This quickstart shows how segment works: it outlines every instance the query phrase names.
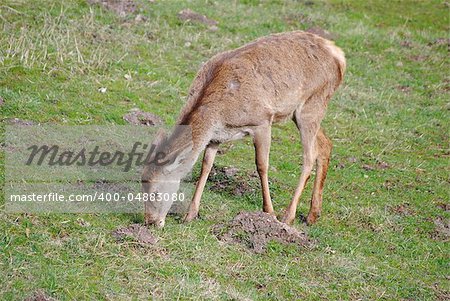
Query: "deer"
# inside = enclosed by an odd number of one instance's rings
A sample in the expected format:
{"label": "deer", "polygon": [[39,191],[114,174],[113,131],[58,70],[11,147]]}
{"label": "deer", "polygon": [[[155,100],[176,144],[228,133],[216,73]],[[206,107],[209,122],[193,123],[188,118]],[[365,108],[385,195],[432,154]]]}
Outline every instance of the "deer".
{"label": "deer", "polygon": [[[315,178],[309,212],[306,219],[308,225],[314,224],[321,214],[322,206],[322,196],[332,150],[332,143],[320,125],[325,115],[328,103],[343,80],[346,67],[344,52],[331,41],[314,34],[302,31],[294,31],[265,36],[236,49],[219,53],[203,64],[190,87],[187,101],[176,122],[175,129],[172,134],[158,133],[153,143],[158,151],[165,153],[168,165],[149,164],[144,167],[142,174],[142,191],[146,193],[172,193],[178,191],[181,179],[191,171],[202,152],[204,152],[200,174],[191,202],[183,222],[190,222],[198,216],[201,197],[203,192],[220,144],[249,136],[253,139],[256,169],[259,176],[262,193],[262,208],[264,212],[275,215],[270,194],[268,173],[271,142],[271,128],[273,124],[291,119],[299,130],[302,147],[303,162],[297,187],[281,221],[289,225],[295,220],[297,206],[307,182],[316,166]],[[163,203],[145,202],[145,224],[163,227],[171,205],[171,201]]]}

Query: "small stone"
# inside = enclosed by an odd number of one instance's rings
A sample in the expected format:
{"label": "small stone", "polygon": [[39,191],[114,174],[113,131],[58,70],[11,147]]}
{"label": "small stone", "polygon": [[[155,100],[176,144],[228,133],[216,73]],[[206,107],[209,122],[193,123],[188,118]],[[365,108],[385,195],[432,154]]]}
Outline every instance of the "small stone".
{"label": "small stone", "polygon": [[80,225],[82,227],[89,227],[90,225],[90,223],[81,218],[78,218],[77,221],[78,225]]}

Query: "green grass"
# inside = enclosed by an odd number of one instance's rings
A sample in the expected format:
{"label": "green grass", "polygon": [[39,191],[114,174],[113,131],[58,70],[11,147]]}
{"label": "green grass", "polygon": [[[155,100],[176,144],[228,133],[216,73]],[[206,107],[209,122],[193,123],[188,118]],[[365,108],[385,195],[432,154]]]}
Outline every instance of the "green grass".
{"label": "green grass", "polygon": [[[169,125],[173,124],[188,92],[188,88],[200,65],[215,53],[236,47],[263,35],[317,26],[325,28],[337,36],[336,42],[346,53],[348,67],[345,82],[332,100],[323,124],[335,146],[325,192],[322,217],[316,225],[307,227],[298,221],[294,224],[319,242],[316,248],[307,251],[271,243],[267,254],[255,255],[238,246],[221,244],[210,232],[211,226],[230,219],[241,210],[261,210],[260,192],[241,197],[206,191],[202,200],[201,219],[185,226],[170,217],[164,230],[153,230],[160,239],[158,246],[140,248],[129,242],[118,243],[109,235],[112,230],[143,219],[140,215],[5,214],[3,195],[0,204],[0,300],[21,300],[39,290],[60,300],[221,299],[251,300],[282,299],[319,300],[443,300],[449,297],[449,253],[448,236],[436,237],[434,220],[440,217],[448,221],[450,214],[436,205],[449,202],[449,66],[448,46],[432,43],[439,38],[449,38],[449,7],[442,1],[398,1],[329,0],[307,5],[302,1],[155,1],[137,1],[141,14],[148,18],[138,23],[132,15],[123,19],[97,6],[91,7],[84,1],[5,1],[0,6],[0,96],[6,101],[1,108],[1,129],[4,136],[6,120],[15,117],[43,123],[72,124],[124,124],[122,116],[134,107],[159,114]],[[275,208],[279,213],[288,203],[298,178],[301,164],[299,135],[292,123],[274,127],[270,175]],[[247,140],[234,143],[226,154],[218,156],[216,165],[239,167],[242,173],[254,171],[252,144]],[[175,15],[184,8],[190,8],[220,22],[216,32],[203,25],[180,22]],[[311,191],[310,186],[303,196],[297,213],[306,215]],[[382,160],[390,165],[385,169],[364,170],[363,164],[374,166]],[[394,208],[408,203],[409,214],[399,214]],[[4,156],[2,152],[0,179],[4,184]],[[107,93],[97,92],[100,87],[107,87]]]}

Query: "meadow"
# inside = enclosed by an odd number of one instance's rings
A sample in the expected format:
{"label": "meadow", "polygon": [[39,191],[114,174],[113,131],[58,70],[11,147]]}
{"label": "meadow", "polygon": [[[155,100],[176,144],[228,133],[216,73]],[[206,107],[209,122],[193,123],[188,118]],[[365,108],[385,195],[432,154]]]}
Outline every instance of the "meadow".
{"label": "meadow", "polygon": [[[258,181],[252,176],[255,170],[253,145],[250,139],[225,145],[216,159],[215,168],[236,167],[238,177],[252,188],[241,194],[233,193],[232,189],[217,191],[209,181],[203,196],[199,219],[185,226],[175,217],[169,217],[163,230],[150,229],[160,240],[153,246],[141,246],[129,241],[117,242],[110,234],[114,229],[144,220],[142,214],[15,214],[6,212],[3,192],[0,197],[0,300],[23,300],[38,293],[59,300],[355,300],[450,300],[449,270],[449,173],[450,64],[449,57],[450,3],[443,1],[312,0],[157,1],[136,0],[129,11],[122,13],[83,0],[57,1],[2,0],[0,4],[0,126],[3,142],[7,125],[14,118],[39,124],[91,125],[126,124],[123,116],[131,110],[138,109],[156,114],[168,125],[173,125],[185,101],[189,86],[201,64],[217,53],[240,46],[261,36],[282,31],[324,29],[346,53],[347,70],[344,82],[330,103],[323,126],[335,145],[325,189],[322,216],[316,224],[307,227],[302,220],[309,208],[312,180],[302,197],[294,227],[305,232],[318,243],[309,250],[273,242],[264,254],[255,254],[241,246],[221,243],[210,231],[214,225],[230,220],[241,211],[259,211],[262,204]],[[275,210],[279,213],[288,205],[299,176],[302,160],[299,134],[293,122],[273,126],[269,178]],[[180,19],[176,14],[188,8],[218,22],[216,26]],[[5,156],[3,150],[0,154],[0,188],[5,184]],[[194,170],[194,178],[199,172],[198,163]]]}

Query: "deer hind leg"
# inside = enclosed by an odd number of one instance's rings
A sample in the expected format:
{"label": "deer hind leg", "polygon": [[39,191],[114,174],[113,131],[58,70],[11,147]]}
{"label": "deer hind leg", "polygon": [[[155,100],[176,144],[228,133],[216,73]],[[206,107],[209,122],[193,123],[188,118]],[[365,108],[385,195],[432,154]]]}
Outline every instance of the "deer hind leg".
{"label": "deer hind leg", "polygon": [[198,215],[201,197],[208,177],[212,167],[218,148],[218,144],[209,144],[206,148],[204,154],[201,170],[201,174],[196,186],[195,192],[192,200],[189,207],[188,212],[184,218],[183,222],[189,222],[196,218]]}
{"label": "deer hind leg", "polygon": [[318,154],[317,161],[317,168],[313,191],[309,213],[306,220],[308,225],[315,223],[317,219],[320,215],[322,207],[322,195],[325,181],[327,174],[332,148],[332,144],[329,138],[327,137],[322,129],[319,129],[317,136],[316,143],[317,150]]}
{"label": "deer hind leg", "polygon": [[270,214],[274,212],[270,195],[269,185],[268,178],[269,156],[271,141],[271,126],[269,125],[258,128],[254,133],[253,139],[255,150],[255,161],[258,173],[260,178],[263,200],[263,211]]}
{"label": "deer hind leg", "polygon": [[297,206],[301,195],[312,172],[316,160],[318,156],[317,142],[317,138],[320,127],[320,124],[323,118],[325,111],[325,105],[320,101],[314,101],[317,99],[310,99],[308,103],[304,105],[301,109],[296,111],[293,118],[301,134],[301,138],[303,149],[303,162],[301,175],[293,197],[286,210],[285,214],[282,219],[283,222],[291,225],[295,218]]}

